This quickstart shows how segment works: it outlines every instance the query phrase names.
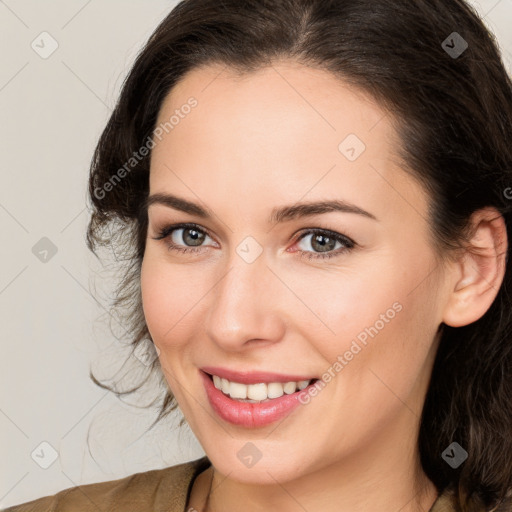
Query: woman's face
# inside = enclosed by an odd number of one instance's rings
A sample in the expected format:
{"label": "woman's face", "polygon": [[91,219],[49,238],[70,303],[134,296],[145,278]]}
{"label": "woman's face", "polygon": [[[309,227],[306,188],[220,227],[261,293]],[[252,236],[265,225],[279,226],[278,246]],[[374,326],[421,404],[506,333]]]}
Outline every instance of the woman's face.
{"label": "woman's face", "polygon": [[[284,481],[334,465],[369,467],[380,459],[399,464],[415,450],[419,420],[436,349],[436,332],[442,320],[449,289],[428,237],[427,194],[392,159],[399,145],[389,117],[371,100],[325,72],[284,61],[241,78],[218,66],[192,70],[170,93],[160,111],[150,170],[150,195],[172,195],[181,200],[153,201],[148,210],[149,226],[141,279],[145,317],[166,379],[194,433],[218,472],[246,482]],[[166,227],[182,223],[194,223],[169,232],[166,238],[155,240]],[[339,206],[304,208],[298,206],[335,201]],[[241,401],[246,394],[262,403]]]}

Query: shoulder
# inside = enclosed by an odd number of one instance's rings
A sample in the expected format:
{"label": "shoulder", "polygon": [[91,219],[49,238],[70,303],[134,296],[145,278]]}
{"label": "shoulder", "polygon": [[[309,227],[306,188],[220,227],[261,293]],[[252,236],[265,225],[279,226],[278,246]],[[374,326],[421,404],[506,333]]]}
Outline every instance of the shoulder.
{"label": "shoulder", "polygon": [[168,508],[175,506],[177,510],[183,510],[190,486],[195,476],[208,467],[210,463],[206,456],[199,459],[166,468],[137,473],[120,479],[77,486],[65,489],[53,495],[43,497],[3,509],[0,512],[94,512],[99,510],[120,511],[155,512],[159,511],[172,512],[175,508]]}
{"label": "shoulder", "polygon": [[[461,512],[461,509],[456,498],[456,491],[452,488],[446,488],[439,496],[433,505],[429,512]],[[504,501],[497,506],[491,509],[486,507],[482,504],[473,506],[472,510],[476,512],[512,512],[512,488],[507,495]]]}

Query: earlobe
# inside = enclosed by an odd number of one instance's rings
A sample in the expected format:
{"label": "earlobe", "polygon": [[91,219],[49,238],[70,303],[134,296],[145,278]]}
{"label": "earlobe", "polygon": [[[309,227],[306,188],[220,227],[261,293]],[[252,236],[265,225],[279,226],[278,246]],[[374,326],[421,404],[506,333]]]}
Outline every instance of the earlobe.
{"label": "earlobe", "polygon": [[502,215],[494,208],[485,208],[474,213],[471,220],[472,228],[472,235],[469,247],[456,265],[457,276],[446,305],[442,321],[446,324],[453,327],[459,327],[467,325],[476,321],[484,315],[493,303],[503,282],[506,268],[506,256],[508,246],[506,224]]}

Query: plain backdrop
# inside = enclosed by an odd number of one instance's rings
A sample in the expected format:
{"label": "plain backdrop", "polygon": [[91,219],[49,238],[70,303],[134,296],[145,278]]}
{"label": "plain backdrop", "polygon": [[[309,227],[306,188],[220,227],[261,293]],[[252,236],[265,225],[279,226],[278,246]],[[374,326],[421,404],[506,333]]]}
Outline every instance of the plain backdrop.
{"label": "plain backdrop", "polygon": [[[156,405],[148,409],[136,408],[129,396],[122,400],[93,384],[88,375],[90,367],[101,377],[111,375],[120,367],[122,328],[107,314],[112,281],[84,245],[87,221],[86,188],[90,161],[97,140],[114,105],[122,82],[140,48],[160,21],[178,2],[161,0],[0,0],[1,65],[0,70],[0,167],[0,300],[2,345],[0,395],[0,508],[45,496],[75,485],[110,480],[191,460],[205,454],[188,427],[178,428],[178,413],[145,434],[157,412]],[[508,70],[512,73],[512,0],[471,1],[497,38]],[[148,386],[148,402],[159,394],[159,388]],[[145,362],[134,359],[131,367],[146,370]]]}

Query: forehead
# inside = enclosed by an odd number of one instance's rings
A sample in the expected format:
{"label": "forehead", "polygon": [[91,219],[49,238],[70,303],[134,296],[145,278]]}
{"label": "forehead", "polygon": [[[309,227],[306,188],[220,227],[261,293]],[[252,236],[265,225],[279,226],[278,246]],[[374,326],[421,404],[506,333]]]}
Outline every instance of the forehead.
{"label": "forehead", "polygon": [[273,110],[277,119],[284,113],[295,121],[301,119],[310,124],[310,128],[318,130],[327,128],[334,132],[349,129],[364,131],[371,129],[385,117],[386,112],[372,97],[325,70],[308,67],[291,60],[282,60],[250,72],[239,72],[222,64],[212,64],[194,69],[185,74],[171,90],[162,105],[159,113],[158,122],[164,122],[175,109],[180,109],[192,95],[203,105],[202,114],[217,115],[220,109],[227,115],[238,114],[243,121],[245,129],[250,127],[245,116],[259,114],[254,121],[254,125],[259,120],[270,120],[269,115]]}
{"label": "forehead", "polygon": [[[191,198],[191,189],[198,197],[230,197],[246,203],[256,195],[275,202],[297,201],[307,193],[309,199],[343,196],[371,211],[395,209],[402,216],[405,208],[410,208],[407,197],[426,213],[426,198],[419,186],[401,169],[394,150],[399,143],[389,114],[370,97],[323,70],[306,67],[293,62],[282,61],[250,73],[238,74],[226,66],[214,65],[191,70],[169,93],[160,109],[157,125],[162,125],[174,116],[176,123],[158,139],[152,155],[150,183],[151,191],[179,190]],[[192,98],[197,102],[194,108],[184,108]]]}

